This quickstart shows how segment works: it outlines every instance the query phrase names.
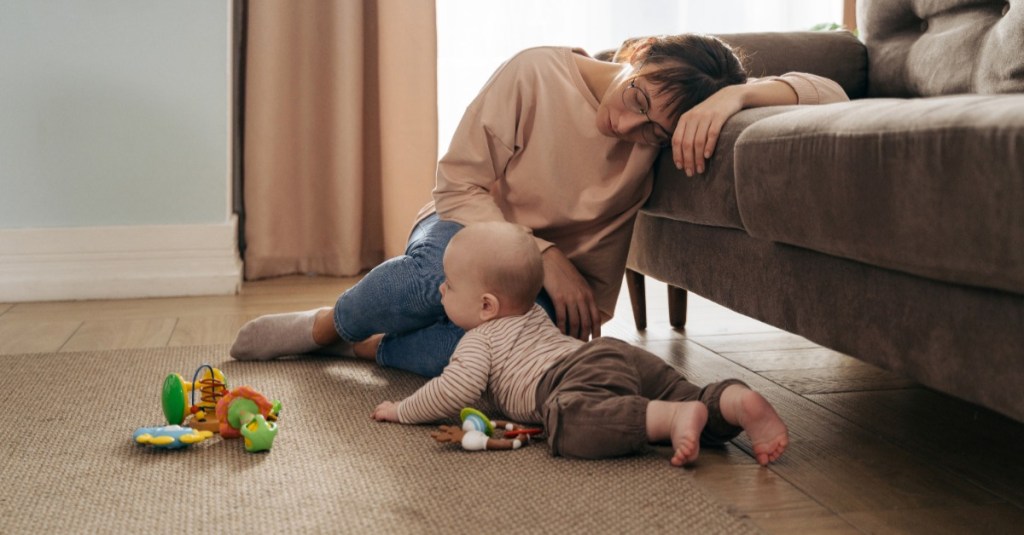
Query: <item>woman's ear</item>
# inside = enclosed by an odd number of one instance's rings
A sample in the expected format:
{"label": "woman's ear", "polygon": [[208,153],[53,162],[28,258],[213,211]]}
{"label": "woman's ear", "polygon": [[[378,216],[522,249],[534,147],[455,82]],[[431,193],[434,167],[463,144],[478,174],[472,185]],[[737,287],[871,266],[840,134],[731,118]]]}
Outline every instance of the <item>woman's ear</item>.
{"label": "woman's ear", "polygon": [[489,293],[485,293],[481,298],[481,302],[480,317],[481,321],[485,322],[498,317],[500,312],[500,301],[496,295]]}

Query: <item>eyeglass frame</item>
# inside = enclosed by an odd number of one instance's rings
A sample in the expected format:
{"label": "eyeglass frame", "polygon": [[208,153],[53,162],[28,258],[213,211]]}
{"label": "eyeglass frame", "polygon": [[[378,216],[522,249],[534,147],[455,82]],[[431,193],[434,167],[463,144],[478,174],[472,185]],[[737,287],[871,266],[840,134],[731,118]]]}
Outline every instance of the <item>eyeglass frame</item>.
{"label": "eyeglass frame", "polygon": [[[672,134],[659,123],[655,121],[650,117],[649,112],[652,107],[651,99],[648,93],[643,89],[636,85],[636,80],[641,76],[639,73],[646,64],[646,60],[636,69],[636,73],[630,81],[628,87],[623,90],[622,99],[624,105],[630,112],[642,114],[646,120],[645,126],[648,124],[655,125],[665,137],[664,141],[653,143],[646,139],[647,136],[641,133],[645,143],[653,146],[664,147],[668,145],[671,141]],[[636,109],[627,102],[626,95],[630,89],[637,91],[643,98],[647,108],[641,107]],[[639,104],[638,101],[633,104]]]}

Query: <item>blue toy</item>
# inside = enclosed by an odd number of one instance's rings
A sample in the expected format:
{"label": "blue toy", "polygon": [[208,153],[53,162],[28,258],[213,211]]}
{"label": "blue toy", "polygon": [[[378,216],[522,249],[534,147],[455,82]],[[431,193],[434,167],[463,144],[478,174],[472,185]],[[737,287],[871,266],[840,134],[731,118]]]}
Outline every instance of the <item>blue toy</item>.
{"label": "blue toy", "polygon": [[134,432],[133,438],[138,444],[151,446],[162,449],[180,449],[205,440],[213,436],[212,431],[202,431],[176,425],[169,425],[157,427],[146,427],[140,428]]}

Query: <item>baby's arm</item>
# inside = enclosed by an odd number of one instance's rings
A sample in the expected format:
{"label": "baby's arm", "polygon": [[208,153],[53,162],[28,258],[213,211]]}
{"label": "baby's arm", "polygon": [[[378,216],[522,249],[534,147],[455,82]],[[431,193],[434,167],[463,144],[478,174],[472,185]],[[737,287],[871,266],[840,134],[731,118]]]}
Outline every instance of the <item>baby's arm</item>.
{"label": "baby's arm", "polygon": [[478,401],[486,388],[489,374],[489,359],[485,350],[486,343],[481,343],[480,337],[472,331],[465,335],[441,375],[429,381],[410,396],[400,402],[384,401],[377,406],[371,415],[374,420],[410,424],[434,422],[457,414],[463,407],[471,405]]}

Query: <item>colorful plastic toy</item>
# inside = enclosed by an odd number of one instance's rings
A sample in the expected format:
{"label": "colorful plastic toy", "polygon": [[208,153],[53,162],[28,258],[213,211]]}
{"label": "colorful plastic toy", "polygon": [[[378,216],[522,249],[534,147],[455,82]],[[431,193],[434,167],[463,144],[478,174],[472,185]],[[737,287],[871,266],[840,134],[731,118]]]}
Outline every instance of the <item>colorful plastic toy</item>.
{"label": "colorful plastic toy", "polygon": [[144,427],[135,431],[132,438],[138,443],[164,449],[180,449],[202,441],[212,437],[213,433],[209,431],[202,431],[176,425],[157,427]]}
{"label": "colorful plastic toy", "polygon": [[[466,407],[460,413],[461,427],[442,425],[438,430],[430,434],[437,442],[446,443],[460,444],[464,450],[472,451],[489,450],[511,450],[518,449],[529,442],[531,436],[543,431],[538,428],[527,428],[515,423],[503,421],[492,421],[481,411]],[[499,427],[503,432],[503,437],[494,437],[495,431]]]}
{"label": "colorful plastic toy", "polygon": [[[194,428],[216,432],[220,426],[213,416],[218,401],[223,397],[227,389],[227,383],[221,370],[205,364],[198,367],[191,382],[186,382],[180,374],[172,373],[165,378],[162,389],[162,407],[169,424],[180,425],[191,415],[193,416],[190,426]],[[200,391],[200,403],[195,403],[195,392]],[[186,397],[190,393],[192,397]]]}
{"label": "colorful plastic toy", "polygon": [[[222,371],[205,363],[197,368],[191,382],[187,382],[181,375],[172,373],[165,378],[162,387],[161,399],[163,412],[170,425],[159,427],[146,427],[136,430],[132,437],[136,443],[167,449],[179,449],[206,439],[218,432],[225,439],[242,437],[247,452],[269,451],[278,432],[276,421],[281,408],[281,402],[277,400],[271,401],[248,385],[229,390]],[[196,402],[196,392],[200,393],[200,402]]]}
{"label": "colorful plastic toy", "polygon": [[216,408],[216,416],[220,424],[220,435],[225,438],[236,438],[243,435],[246,451],[253,452],[269,450],[277,433],[276,419],[281,406],[279,401],[270,402],[261,394],[246,385],[233,390],[220,399]]}

